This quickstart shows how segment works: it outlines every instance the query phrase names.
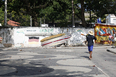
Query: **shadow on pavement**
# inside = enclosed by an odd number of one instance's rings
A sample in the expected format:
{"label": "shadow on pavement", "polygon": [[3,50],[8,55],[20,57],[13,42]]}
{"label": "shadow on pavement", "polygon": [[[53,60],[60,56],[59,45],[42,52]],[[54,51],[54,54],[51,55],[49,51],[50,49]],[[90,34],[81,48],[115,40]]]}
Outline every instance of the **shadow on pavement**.
{"label": "shadow on pavement", "polygon": [[89,59],[89,56],[80,56],[85,58],[88,59]]}
{"label": "shadow on pavement", "polygon": [[107,52],[110,52],[116,54],[116,52],[114,52],[111,50],[107,49]]}
{"label": "shadow on pavement", "polygon": [[[40,75],[40,74],[46,74],[46,73],[49,73],[55,70],[51,68],[49,68],[43,64],[38,64],[38,66],[41,66],[41,67],[35,67],[34,65],[23,65],[23,64],[17,64],[17,63],[15,64],[15,63],[12,63],[11,65],[10,64],[2,64],[2,63],[5,63],[6,62],[7,63],[7,62],[9,63],[9,61],[6,60],[6,61],[4,60],[3,61],[0,61],[1,64],[0,64],[0,69],[3,69],[1,70],[3,72],[3,74],[2,73],[0,73],[0,76],[27,76],[27,77],[31,75]],[[14,72],[10,72],[11,71],[13,70],[9,68],[14,68],[17,69]],[[7,68],[3,68],[3,67],[7,67]],[[7,71],[7,73],[5,73]],[[7,69],[7,70],[6,70]],[[3,70],[3,71],[2,70]],[[9,72],[8,71],[9,71]]]}

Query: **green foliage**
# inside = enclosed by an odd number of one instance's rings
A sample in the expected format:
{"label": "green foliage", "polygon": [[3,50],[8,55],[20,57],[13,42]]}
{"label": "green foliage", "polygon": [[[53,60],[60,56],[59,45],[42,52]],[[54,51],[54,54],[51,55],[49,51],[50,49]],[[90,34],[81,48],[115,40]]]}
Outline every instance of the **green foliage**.
{"label": "green foliage", "polygon": [[[67,23],[72,21],[71,17],[72,19],[72,0],[8,0],[8,17],[9,15],[8,19],[13,19],[15,21],[20,22],[22,26],[29,26],[30,16],[32,16],[33,20],[33,25],[35,26],[39,26],[40,17],[41,19],[42,17],[42,20],[46,19],[46,23],[51,23],[49,22],[55,23],[59,23],[60,25],[58,26],[63,26],[69,24]],[[83,12],[80,6],[82,5],[81,2],[83,0],[74,0],[74,7],[75,15],[75,19],[79,20],[83,20],[85,18],[82,15],[82,13],[88,12],[90,14],[90,18],[89,22],[92,22],[96,20],[98,18],[96,17],[101,17],[103,19],[105,18],[105,14],[116,14],[116,1],[114,0],[84,0],[84,5],[83,3],[84,9],[84,11]],[[4,10],[4,1],[0,0],[0,8],[1,6],[0,12],[2,12],[0,16],[0,21],[2,22],[4,19],[4,15],[2,10],[3,8]],[[92,12],[95,15],[93,16],[92,17]],[[86,22],[82,22],[84,23],[88,22],[87,20]],[[42,22],[43,24],[43,21]]]}
{"label": "green foliage", "polygon": [[37,17],[41,17],[40,11],[45,8],[51,4],[50,1],[51,0],[9,0],[8,3],[9,8],[8,6],[9,13],[10,12],[15,11],[17,15],[18,13],[20,16],[20,12],[24,14],[25,15],[26,14],[33,17],[33,21],[35,26],[38,26],[37,22],[36,24],[37,20]]}
{"label": "green foliage", "polygon": [[[68,19],[67,15],[68,17],[71,13],[71,8],[70,4],[71,6],[71,1],[69,0],[32,0],[34,1],[30,0],[9,0],[8,5],[9,7],[8,8],[9,12],[15,11],[15,13],[19,14],[21,11],[24,15],[25,14],[32,16],[33,18],[34,25],[37,26],[35,23],[36,23],[38,17],[41,18],[46,18],[46,21],[51,22],[60,22],[58,23],[62,22],[66,22]],[[24,11],[20,10],[23,9],[24,9]],[[13,15],[15,15],[14,13]]]}
{"label": "green foliage", "polygon": [[61,1],[57,0],[53,0],[53,5],[52,5],[49,7],[45,9],[42,10],[44,10],[43,15],[46,15],[46,19],[50,22],[50,20],[53,24],[54,22],[59,23],[63,23],[67,21],[68,21],[69,18],[67,16],[71,14],[71,8],[70,10],[71,5],[70,7],[71,1],[69,3],[69,0],[59,0]]}
{"label": "green foliage", "polygon": [[4,3],[4,1],[0,0],[0,8],[3,7]]}
{"label": "green foliage", "polygon": [[3,26],[4,24],[4,10],[3,12],[1,7],[0,10],[0,22]]}
{"label": "green foliage", "polygon": [[86,2],[85,7],[87,10],[88,12],[90,10],[94,12],[97,17],[102,17],[100,18],[104,17],[105,14],[112,14],[114,12],[111,10],[115,8],[112,8],[113,4],[112,3],[113,0],[91,0],[93,1],[89,0],[85,0]]}
{"label": "green foliage", "polygon": [[[102,19],[106,18],[105,14],[116,14],[115,12],[116,8],[115,10],[116,6],[115,8],[116,4],[116,1],[114,0],[84,0],[84,4],[85,12],[91,14],[89,15],[91,20],[87,20],[90,22],[94,22],[93,21],[95,22],[95,19],[96,21],[98,17],[101,17]],[[76,14],[75,13],[76,17],[77,17],[81,19],[81,16],[80,18],[81,14],[82,11],[79,10],[82,9],[78,7],[80,6],[75,6],[77,7],[75,12]],[[78,1],[78,4],[82,2],[79,2],[79,0],[75,0]],[[94,14],[92,17],[92,12]]]}

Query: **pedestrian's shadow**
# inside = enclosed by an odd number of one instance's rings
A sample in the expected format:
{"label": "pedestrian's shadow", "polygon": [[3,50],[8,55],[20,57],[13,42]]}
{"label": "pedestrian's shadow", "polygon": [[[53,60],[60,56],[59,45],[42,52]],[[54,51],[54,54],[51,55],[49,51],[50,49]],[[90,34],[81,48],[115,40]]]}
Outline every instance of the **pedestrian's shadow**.
{"label": "pedestrian's shadow", "polygon": [[80,56],[87,59],[89,59],[89,56]]}
{"label": "pedestrian's shadow", "polygon": [[112,46],[111,48],[116,48],[116,46]]}
{"label": "pedestrian's shadow", "polygon": [[90,52],[86,52],[84,53],[88,53]]}

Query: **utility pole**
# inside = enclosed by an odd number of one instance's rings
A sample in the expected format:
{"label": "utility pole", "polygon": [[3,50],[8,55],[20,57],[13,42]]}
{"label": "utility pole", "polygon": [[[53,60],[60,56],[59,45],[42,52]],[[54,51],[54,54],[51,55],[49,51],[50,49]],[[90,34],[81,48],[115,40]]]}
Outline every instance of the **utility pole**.
{"label": "utility pole", "polygon": [[74,1],[72,0],[72,26],[75,27],[75,23],[74,16]]}
{"label": "utility pole", "polygon": [[30,25],[32,28],[32,16],[30,16]]}
{"label": "utility pole", "polygon": [[40,19],[40,27],[42,23],[41,21],[41,17]]}
{"label": "utility pole", "polygon": [[4,17],[4,24],[6,27],[7,23],[7,0],[5,0],[5,6]]}

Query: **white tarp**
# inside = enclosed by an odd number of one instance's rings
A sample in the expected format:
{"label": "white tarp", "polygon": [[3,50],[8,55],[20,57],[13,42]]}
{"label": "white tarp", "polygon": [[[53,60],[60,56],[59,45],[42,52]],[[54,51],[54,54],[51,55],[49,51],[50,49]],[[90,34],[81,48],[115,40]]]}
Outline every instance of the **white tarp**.
{"label": "white tarp", "polygon": [[73,45],[85,45],[84,41],[86,41],[86,36],[80,35],[82,34],[86,35],[86,32],[85,31],[81,29],[77,29],[77,31],[72,34],[70,40],[70,44]]}

